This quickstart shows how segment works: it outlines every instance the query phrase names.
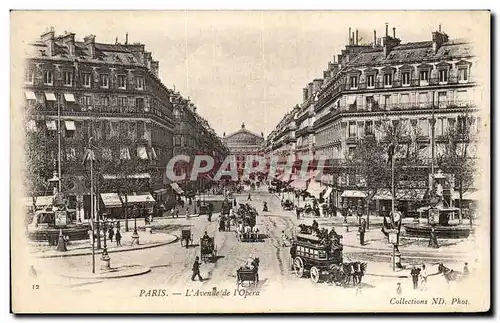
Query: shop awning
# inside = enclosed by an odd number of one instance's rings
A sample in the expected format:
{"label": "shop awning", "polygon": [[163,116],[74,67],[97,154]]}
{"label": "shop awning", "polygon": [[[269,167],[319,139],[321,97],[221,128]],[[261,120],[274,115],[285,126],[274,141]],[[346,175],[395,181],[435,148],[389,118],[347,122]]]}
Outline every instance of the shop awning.
{"label": "shop awning", "polygon": [[396,194],[396,198],[399,200],[421,200],[423,199],[425,195],[427,190],[425,189],[398,189]]}
{"label": "shop awning", "polygon": [[35,120],[29,120],[26,125],[27,130],[32,132],[36,132],[37,130],[37,125]]}
{"label": "shop awning", "polygon": [[54,93],[50,92],[45,92],[45,97],[47,101],[57,101],[57,100]]}
{"label": "shop awning", "polygon": [[50,130],[56,131],[57,129],[56,121],[54,120],[47,120],[46,123],[47,129]]}
{"label": "shop awning", "polygon": [[307,186],[307,182],[303,180],[295,179],[297,180],[293,180],[290,184],[290,186],[298,190],[306,190]]}
{"label": "shop awning", "polygon": [[125,160],[129,160],[131,159],[129,149],[127,147],[124,147],[120,148],[120,159]]}
{"label": "shop awning", "polygon": [[[421,200],[425,197],[426,189],[398,189],[396,193],[396,200]],[[392,200],[392,194],[390,189],[382,188],[384,189],[378,189],[375,195],[374,194],[373,200]]]}
{"label": "shop awning", "polygon": [[[154,203],[155,201],[151,194],[147,193],[145,194],[131,195],[127,195],[127,203]],[[122,195],[122,199],[123,201],[125,200],[125,196]]]}
{"label": "shop awning", "polygon": [[347,99],[347,105],[351,105],[355,103],[356,101],[356,96],[348,96]]}
{"label": "shop awning", "polygon": [[148,155],[145,146],[140,145],[140,146],[137,147],[137,155],[140,159],[145,160],[149,159],[148,158]]}
{"label": "shop awning", "polygon": [[319,198],[319,197],[321,193],[325,188],[320,185],[320,183],[313,180],[311,180],[307,188],[307,192],[316,197]]}
{"label": "shop awning", "polygon": [[34,205],[33,200],[33,198],[31,197],[25,197],[25,206],[28,207],[32,207]]}
{"label": "shop awning", "polygon": [[35,93],[32,91],[27,90],[26,92],[25,90],[25,98],[28,100],[35,100],[37,99]]}
{"label": "shop awning", "polygon": [[76,129],[74,121],[71,121],[68,120],[64,121],[65,123],[66,130],[75,131]]}
{"label": "shop awning", "polygon": [[181,194],[185,193],[184,192],[179,186],[177,183],[171,183],[170,185],[175,192],[176,190],[176,193]]}
{"label": "shop awning", "polygon": [[106,208],[117,208],[122,207],[122,202],[120,199],[119,195],[116,193],[101,193],[100,195],[103,203]]}
{"label": "shop awning", "polygon": [[387,189],[383,188],[384,189],[378,189],[376,193],[373,197],[373,200],[392,200],[392,194],[390,190],[391,189]]}
{"label": "shop awning", "polygon": [[124,179],[148,179],[152,176],[148,173],[136,173],[138,174],[124,175],[104,174],[103,177],[103,179],[107,180]]}
{"label": "shop awning", "polygon": [[333,188],[331,187],[327,187],[326,191],[324,192],[322,197],[324,198],[322,199],[325,199],[329,197],[333,190]]}
{"label": "shop awning", "polygon": [[51,205],[53,201],[53,196],[38,196],[37,198],[36,196],[36,202],[35,204],[38,208],[39,206],[41,207],[49,205]]}
{"label": "shop awning", "polygon": [[[475,200],[477,201],[481,199],[479,192],[480,191],[474,190],[472,191],[467,191],[463,193],[462,199],[465,200]],[[451,199],[458,200],[460,199],[460,195],[458,191],[454,191]]]}
{"label": "shop awning", "polygon": [[359,198],[366,198],[367,196],[367,194],[365,192],[356,190],[345,190],[341,195],[341,197]]}
{"label": "shop awning", "polygon": [[66,102],[75,102],[75,99],[73,94],[69,93],[65,93],[64,96]]}

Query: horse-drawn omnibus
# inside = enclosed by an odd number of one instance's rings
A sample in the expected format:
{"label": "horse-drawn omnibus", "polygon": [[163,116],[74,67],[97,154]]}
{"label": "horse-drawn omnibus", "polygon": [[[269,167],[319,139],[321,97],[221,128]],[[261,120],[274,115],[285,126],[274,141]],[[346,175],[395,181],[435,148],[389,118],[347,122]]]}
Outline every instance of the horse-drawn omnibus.
{"label": "horse-drawn omnibus", "polygon": [[325,274],[333,264],[340,264],[343,262],[342,253],[343,248],[342,244],[331,241],[330,244],[320,243],[320,238],[310,234],[297,233],[295,236],[291,247],[294,252],[292,252],[293,262],[293,271],[298,278],[303,277],[305,272],[308,272],[312,281],[316,283],[320,280],[321,276]]}
{"label": "horse-drawn omnibus", "polygon": [[295,235],[291,248],[292,264],[293,270],[296,276],[300,278],[307,272],[314,283],[318,283],[321,280],[331,282],[340,285],[345,286],[351,283],[354,285],[360,284],[366,270],[366,263],[357,262],[343,263],[343,247],[340,240],[343,236],[337,235],[333,230],[328,233],[326,229],[319,230],[309,227],[300,229],[306,229],[306,232],[300,232]]}

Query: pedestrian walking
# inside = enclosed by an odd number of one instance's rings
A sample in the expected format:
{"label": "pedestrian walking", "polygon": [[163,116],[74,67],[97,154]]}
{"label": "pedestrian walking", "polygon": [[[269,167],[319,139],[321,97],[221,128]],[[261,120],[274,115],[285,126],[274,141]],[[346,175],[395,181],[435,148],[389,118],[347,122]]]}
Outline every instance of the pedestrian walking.
{"label": "pedestrian walking", "polygon": [[437,237],[434,226],[432,226],[430,235],[430,239],[428,245],[428,247],[433,248],[439,248],[439,246],[438,242]]}
{"label": "pedestrian walking", "polygon": [[413,287],[414,289],[418,289],[418,284],[420,273],[420,269],[413,265],[413,266],[410,273],[412,277]]}
{"label": "pedestrian walking", "polygon": [[297,206],[295,210],[296,210],[297,221],[298,220],[300,220],[300,210]]}
{"label": "pedestrian walking", "polygon": [[111,224],[108,231],[108,237],[111,243],[112,241],[113,243],[114,232],[113,227]]}
{"label": "pedestrian walking", "polygon": [[399,283],[398,281],[396,291],[397,295],[401,295],[402,293],[402,289],[400,281]]}
{"label": "pedestrian walking", "polygon": [[121,231],[117,229],[116,235],[115,236],[117,248],[118,246],[122,246],[121,243],[121,237],[122,237],[120,232]]}
{"label": "pedestrian walking", "polygon": [[251,193],[249,193],[248,196],[247,200],[251,201]]}
{"label": "pedestrian walking", "polygon": [[466,261],[464,265],[463,272],[464,276],[468,276],[470,272],[469,273],[468,264]]}
{"label": "pedestrian walking", "polygon": [[192,271],[193,273],[191,279],[193,281],[195,280],[196,276],[198,277],[200,282],[204,280],[203,279],[200,274],[200,265],[199,258],[197,255],[195,261],[193,264]]}
{"label": "pedestrian walking", "polygon": [[210,209],[208,212],[208,222],[211,222],[212,215],[212,211]]}
{"label": "pedestrian walking", "polygon": [[364,244],[364,239],[366,228],[366,221],[367,220],[363,219],[360,221],[359,230],[359,236],[360,240],[359,241],[361,246],[365,245]]}
{"label": "pedestrian walking", "polygon": [[422,291],[426,290],[427,283],[427,279],[428,275],[425,264],[422,264],[422,267],[420,273],[420,288]]}

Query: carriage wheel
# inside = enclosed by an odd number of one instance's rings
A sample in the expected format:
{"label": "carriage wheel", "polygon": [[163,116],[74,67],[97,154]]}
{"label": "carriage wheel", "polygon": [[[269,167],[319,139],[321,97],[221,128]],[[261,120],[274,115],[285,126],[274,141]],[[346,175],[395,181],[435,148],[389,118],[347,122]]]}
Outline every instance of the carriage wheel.
{"label": "carriage wheel", "polygon": [[313,266],[310,270],[310,278],[314,283],[318,283],[320,278],[320,272],[318,268]]}
{"label": "carriage wheel", "polygon": [[301,278],[303,276],[304,272],[304,267],[302,259],[300,257],[296,257],[293,264],[294,271],[297,277]]}

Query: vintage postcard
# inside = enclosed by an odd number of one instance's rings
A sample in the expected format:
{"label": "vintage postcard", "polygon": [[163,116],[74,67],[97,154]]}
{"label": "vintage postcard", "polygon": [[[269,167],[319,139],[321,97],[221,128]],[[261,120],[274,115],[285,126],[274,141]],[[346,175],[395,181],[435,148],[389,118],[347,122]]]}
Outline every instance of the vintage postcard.
{"label": "vintage postcard", "polygon": [[490,14],[486,11],[15,11],[11,13],[11,229],[12,312],[19,313],[238,313],[486,312],[490,307]]}

